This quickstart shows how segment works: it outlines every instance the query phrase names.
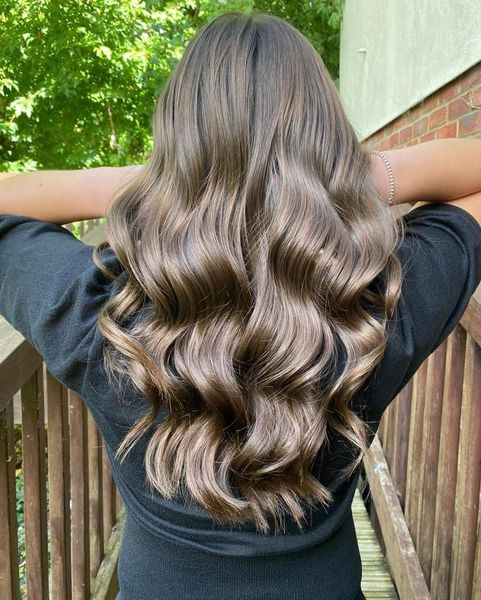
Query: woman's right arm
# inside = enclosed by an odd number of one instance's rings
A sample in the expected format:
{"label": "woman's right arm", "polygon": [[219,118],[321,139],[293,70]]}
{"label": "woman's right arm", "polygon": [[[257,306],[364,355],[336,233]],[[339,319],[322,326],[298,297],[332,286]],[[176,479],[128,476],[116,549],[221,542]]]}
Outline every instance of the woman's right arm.
{"label": "woman's right arm", "polygon": [[[443,202],[467,196],[481,191],[481,139],[444,138],[402,148],[384,151],[392,167],[395,186],[395,204],[408,203],[412,204],[420,200],[431,202]],[[379,155],[373,154],[371,158],[373,180],[383,196],[387,198],[389,190],[389,183],[386,166]]]}
{"label": "woman's right arm", "polygon": [[102,167],[74,170],[42,170],[33,172],[14,174],[9,173],[0,177],[0,213],[31,217],[61,225],[87,219],[105,217],[109,206],[121,189],[131,181],[143,167],[143,165],[132,165],[123,167]]}

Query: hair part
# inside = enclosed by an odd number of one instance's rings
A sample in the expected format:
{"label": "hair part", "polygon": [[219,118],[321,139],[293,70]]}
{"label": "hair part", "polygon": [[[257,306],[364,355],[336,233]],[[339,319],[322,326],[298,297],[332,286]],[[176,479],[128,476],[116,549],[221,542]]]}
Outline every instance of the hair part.
{"label": "hair part", "polygon": [[[287,513],[302,530],[308,507],[331,504],[333,493],[310,471],[334,431],[351,446],[355,456],[340,474],[350,477],[359,466],[368,445],[369,426],[349,405],[381,359],[386,345],[386,322],[393,314],[401,289],[401,265],[394,252],[402,236],[402,225],[379,194],[371,179],[369,154],[362,148],[343,110],[334,84],[317,51],[295,27],[273,15],[232,11],[221,14],[197,32],[162,89],[153,117],[154,148],[143,170],[112,202],[106,218],[106,241],[96,247],[93,260],[107,276],[113,277],[100,258],[100,249],[112,247],[126,275],[124,285],[103,305],[97,324],[106,341],[104,353],[109,377],[126,376],[145,397],[147,410],[126,435],[114,456],[122,461],[153,424],[162,405],[168,412],[149,435],[145,459],[147,483],[169,500],[181,493],[221,522],[236,525],[252,523],[263,533],[284,528]],[[366,309],[366,301],[378,312],[377,319]],[[346,359],[340,363],[340,347]]]}

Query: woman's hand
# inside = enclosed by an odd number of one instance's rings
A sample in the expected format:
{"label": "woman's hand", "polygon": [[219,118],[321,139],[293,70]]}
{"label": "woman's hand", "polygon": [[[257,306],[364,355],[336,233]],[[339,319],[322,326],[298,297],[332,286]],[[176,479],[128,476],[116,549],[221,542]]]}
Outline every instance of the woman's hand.
{"label": "woman's hand", "polygon": [[122,187],[130,182],[144,166],[142,164],[123,167],[102,167],[80,170],[48,170],[17,174],[13,173],[0,173],[0,214],[9,214],[26,216],[59,224],[65,224],[83,220],[104,217],[110,204]]}

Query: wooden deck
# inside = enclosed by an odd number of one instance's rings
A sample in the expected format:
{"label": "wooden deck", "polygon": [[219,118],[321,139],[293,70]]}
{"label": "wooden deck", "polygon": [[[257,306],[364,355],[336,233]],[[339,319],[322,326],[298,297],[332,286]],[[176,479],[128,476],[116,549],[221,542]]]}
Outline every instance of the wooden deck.
{"label": "wooden deck", "polygon": [[362,562],[362,575],[361,588],[367,600],[373,599],[386,599],[399,600],[394,584],[392,580],[387,562],[382,552],[365,506],[360,492],[357,488],[353,500],[352,509]]}

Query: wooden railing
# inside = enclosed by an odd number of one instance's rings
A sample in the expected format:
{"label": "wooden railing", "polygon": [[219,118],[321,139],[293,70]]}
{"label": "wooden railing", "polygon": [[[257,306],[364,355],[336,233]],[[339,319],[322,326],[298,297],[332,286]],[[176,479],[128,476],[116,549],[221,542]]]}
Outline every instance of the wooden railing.
{"label": "wooden railing", "polygon": [[370,516],[374,523],[401,599],[477,600],[481,598],[481,305],[481,285],[476,291],[457,327],[448,337],[424,362],[410,381],[393,401],[383,415],[376,438],[364,463],[371,499]]}
{"label": "wooden railing", "polygon": [[[123,513],[122,501],[113,482],[107,457],[100,435],[91,415],[79,395],[61,385],[47,370],[40,354],[0,316],[0,541],[0,599],[5,600],[27,598],[31,600],[84,600],[91,597],[100,600],[114,599],[117,590],[116,567]],[[88,221],[87,235],[81,239],[92,245],[98,242],[102,227],[95,227],[96,221]],[[24,523],[18,520],[22,502]]]}

